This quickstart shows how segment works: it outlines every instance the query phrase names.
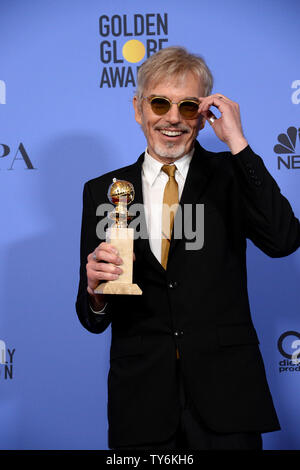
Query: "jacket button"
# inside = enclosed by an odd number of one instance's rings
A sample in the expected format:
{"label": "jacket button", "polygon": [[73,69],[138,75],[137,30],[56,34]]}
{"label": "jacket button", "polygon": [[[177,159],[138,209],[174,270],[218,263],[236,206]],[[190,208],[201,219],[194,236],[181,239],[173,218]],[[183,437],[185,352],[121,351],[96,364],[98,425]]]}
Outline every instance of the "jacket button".
{"label": "jacket button", "polygon": [[184,332],[181,330],[177,330],[174,332],[174,336],[178,338],[183,336]]}
{"label": "jacket button", "polygon": [[168,287],[172,289],[176,287],[178,286],[176,285],[178,285],[176,281],[170,281],[169,280]]}

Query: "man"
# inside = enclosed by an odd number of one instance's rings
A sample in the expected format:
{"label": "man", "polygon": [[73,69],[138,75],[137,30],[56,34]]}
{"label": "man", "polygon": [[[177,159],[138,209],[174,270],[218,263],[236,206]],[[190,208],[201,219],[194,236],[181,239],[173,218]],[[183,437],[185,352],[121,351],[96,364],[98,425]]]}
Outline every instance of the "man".
{"label": "man", "polygon": [[[210,95],[212,87],[212,77],[205,61],[181,48],[171,47],[154,54],[139,68],[137,93],[133,101],[136,121],[140,124],[147,140],[147,149],[134,164],[104,175],[84,184],[80,282],[76,307],[80,321],[90,332],[101,333],[111,324],[112,332],[108,395],[109,446],[115,449],[261,449],[261,433],[280,429],[266,379],[257,336],[251,320],[247,290],[246,261],[246,241],[247,237],[270,257],[283,257],[293,252],[300,246],[300,225],[291,208],[259,157],[252,151],[243,133],[238,105],[220,93]],[[145,204],[145,218],[149,239],[137,238],[134,243],[134,280],[144,292],[142,296],[107,296],[95,294],[94,290],[100,282],[117,279],[122,272],[122,261],[114,248],[96,237],[96,208],[107,201],[107,191],[113,177],[131,182],[136,190],[135,202]],[[193,227],[199,227],[196,207],[204,207],[203,243],[188,246],[188,237],[184,231],[181,239],[174,235],[178,215],[187,226],[193,214]],[[227,144],[230,151],[215,154],[202,148],[196,139],[205,122],[209,122],[218,138]],[[165,230],[165,208],[179,203],[175,221],[170,218]],[[211,105],[218,108],[221,116],[217,119],[210,109]],[[192,207],[189,218],[183,215]]]}

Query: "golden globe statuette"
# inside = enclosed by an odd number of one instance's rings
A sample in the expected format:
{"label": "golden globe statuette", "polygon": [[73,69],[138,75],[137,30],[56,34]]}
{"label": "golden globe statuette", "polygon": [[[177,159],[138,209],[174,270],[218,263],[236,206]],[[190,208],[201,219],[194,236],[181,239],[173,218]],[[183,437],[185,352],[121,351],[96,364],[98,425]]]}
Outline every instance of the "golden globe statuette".
{"label": "golden globe statuette", "polygon": [[137,295],[141,295],[142,292],[138,285],[132,283],[133,263],[133,250],[134,228],[127,228],[127,223],[132,217],[127,210],[127,205],[131,203],[134,199],[134,186],[129,182],[113,178],[113,182],[108,189],[108,199],[117,207],[107,216],[115,222],[108,229],[106,233],[106,241],[116,247],[123,262],[122,268],[123,272],[117,280],[102,282],[98,286],[93,292],[104,294]]}

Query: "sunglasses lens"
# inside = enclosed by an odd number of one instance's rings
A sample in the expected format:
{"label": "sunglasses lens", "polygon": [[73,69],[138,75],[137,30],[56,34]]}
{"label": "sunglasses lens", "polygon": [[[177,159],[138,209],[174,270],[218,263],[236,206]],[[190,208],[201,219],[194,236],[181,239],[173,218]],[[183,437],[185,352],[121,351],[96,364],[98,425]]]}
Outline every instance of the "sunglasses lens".
{"label": "sunglasses lens", "polygon": [[170,108],[170,104],[169,101],[163,98],[157,97],[156,97],[151,100],[151,107],[154,113],[158,115],[162,115],[166,113],[167,113]]}
{"label": "sunglasses lens", "polygon": [[198,111],[199,103],[192,101],[184,101],[180,104],[179,108],[181,115],[187,119],[193,119],[197,117]]}
{"label": "sunglasses lens", "polygon": [[[195,101],[186,100],[181,102],[179,106],[179,110],[182,116],[187,119],[193,119],[197,117],[198,111],[199,103]],[[158,115],[162,115],[167,113],[169,111],[171,104],[168,99],[161,97],[153,97],[150,101],[151,107],[153,112]]]}

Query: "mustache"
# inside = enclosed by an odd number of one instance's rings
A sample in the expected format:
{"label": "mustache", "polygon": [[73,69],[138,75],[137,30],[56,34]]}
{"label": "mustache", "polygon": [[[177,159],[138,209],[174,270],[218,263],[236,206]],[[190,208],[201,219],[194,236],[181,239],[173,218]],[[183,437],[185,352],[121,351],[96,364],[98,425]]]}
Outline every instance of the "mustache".
{"label": "mustache", "polygon": [[187,126],[182,124],[176,124],[172,125],[168,124],[164,125],[160,124],[161,125],[157,125],[153,128],[156,130],[176,130],[184,132],[189,132],[190,130],[191,129]]}

